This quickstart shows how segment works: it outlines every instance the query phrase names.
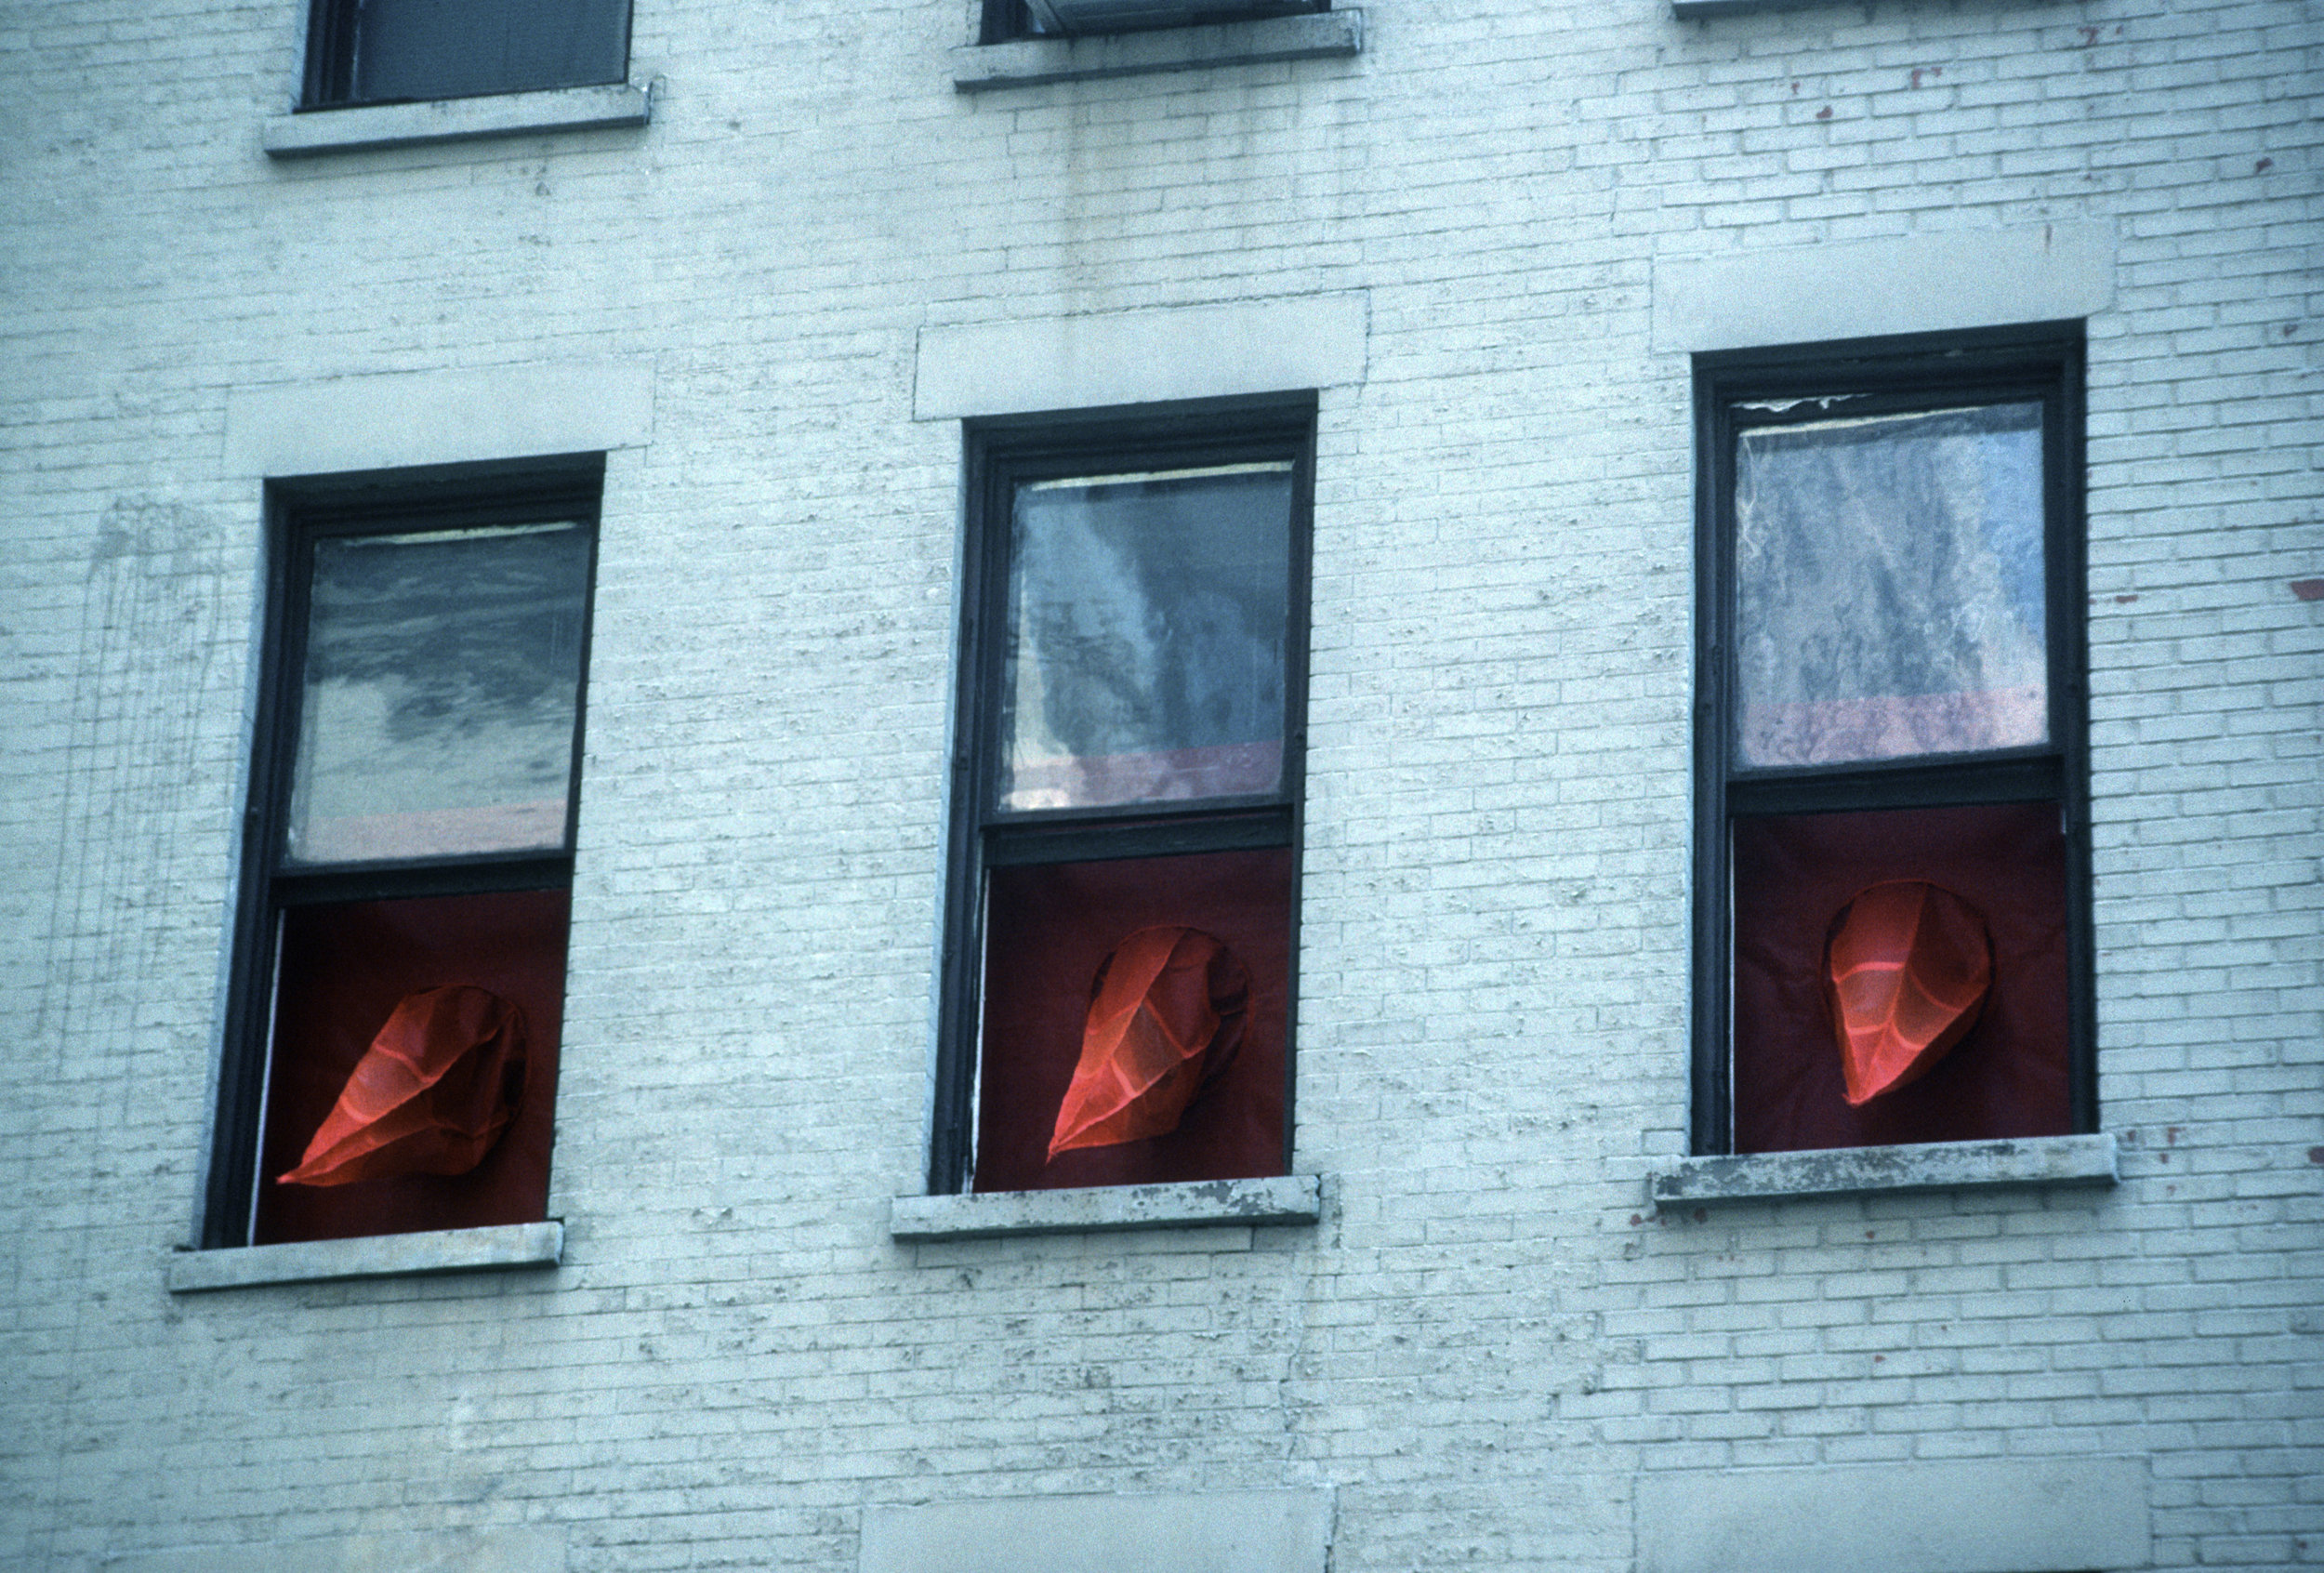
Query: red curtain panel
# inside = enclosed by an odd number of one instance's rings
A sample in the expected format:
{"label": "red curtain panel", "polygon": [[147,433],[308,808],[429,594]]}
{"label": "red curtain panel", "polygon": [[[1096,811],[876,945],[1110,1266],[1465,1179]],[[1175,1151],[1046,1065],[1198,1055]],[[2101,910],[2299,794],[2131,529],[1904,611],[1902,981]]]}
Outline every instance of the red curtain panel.
{"label": "red curtain panel", "polygon": [[[546,1215],[569,902],[567,892],[547,890],[293,907],[285,911],[256,1230],[257,1243],[345,1237],[538,1221]],[[333,1109],[355,1067],[401,1001],[416,991],[452,985],[472,985],[516,1002],[527,1020],[527,1066],[522,1098],[510,1124],[473,1170],[456,1175],[412,1174],[324,1187],[273,1183],[273,1177],[293,1170]]]}
{"label": "red curtain panel", "polygon": [[[2064,840],[2054,802],[1741,818],[1734,825],[1734,977],[1733,1084],[1736,1151],[1763,1152],[2067,1133],[2070,1127]],[[1983,916],[1992,935],[1991,985],[1974,1026],[1920,1077],[1855,1107],[1849,1104],[1828,994],[1827,944],[1835,918],[1866,888],[1895,880],[1926,880],[1954,893]]]}
{"label": "red curtain panel", "polygon": [[[1284,1172],[1291,854],[1287,848],[999,868],[989,874],[984,1028],[980,1070],[976,1190],[1005,1191],[1262,1176]],[[1195,1094],[1168,1133],[1048,1154],[1080,1056],[1098,970],[1133,932],[1156,927],[1187,927],[1215,937],[1248,969],[1249,980],[1242,1041],[1224,1069]]]}

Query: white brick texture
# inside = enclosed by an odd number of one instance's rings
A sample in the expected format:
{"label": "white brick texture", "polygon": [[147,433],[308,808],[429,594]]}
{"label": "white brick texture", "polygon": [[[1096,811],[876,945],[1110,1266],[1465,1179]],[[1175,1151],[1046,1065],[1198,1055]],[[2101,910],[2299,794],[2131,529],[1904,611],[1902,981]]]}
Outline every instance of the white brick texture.
{"label": "white brick texture", "polygon": [[[951,85],[971,4],[635,0],[631,81],[654,87],[651,126],[271,161],[260,130],[297,90],[302,0],[42,0],[0,19],[0,1564],[46,1573],[219,1566],[362,1566],[366,1546],[487,1546],[574,1573],[856,1568],[867,1512],[1015,1497],[1327,1492],[1332,1573],[1636,1568],[1642,1483],[1690,1471],[2142,1460],[2151,1568],[2324,1566],[2324,762],[2318,744],[2324,566],[2317,11],[2297,0],[1881,0],[1681,21],[1652,0],[1367,0],[1361,55],[961,95]],[[1961,247],[2051,224],[2112,236],[2111,278],[2088,319],[2090,698],[2102,1123],[2119,1142],[2119,1186],[1881,1195],[1653,1211],[1645,1180],[1686,1151],[1695,504],[1688,355],[1655,343],[1657,278],[1791,247],[1895,241]],[[890,1203],[923,1183],[962,503],[958,423],[914,417],[918,346],[991,325],[1309,297],[1367,303],[1361,377],[1320,390],[1294,1168],[1328,1178],[1320,1224],[896,1243]],[[608,454],[550,1215],[566,1223],[561,1268],[168,1294],[166,1258],[193,1236],[218,1052],[264,580],[261,483],[230,455],[229,412],[300,383],[581,364],[644,368],[653,400]]]}

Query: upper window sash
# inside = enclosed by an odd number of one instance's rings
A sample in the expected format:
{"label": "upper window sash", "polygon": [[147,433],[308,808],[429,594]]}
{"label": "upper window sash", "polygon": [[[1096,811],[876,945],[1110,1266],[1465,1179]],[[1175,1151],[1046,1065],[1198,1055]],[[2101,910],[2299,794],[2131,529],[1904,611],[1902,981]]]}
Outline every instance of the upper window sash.
{"label": "upper window sash", "polygon": [[583,521],[568,520],[314,536],[302,542],[297,643],[284,813],[277,852],[285,868],[570,850],[591,532]]}
{"label": "upper window sash", "polygon": [[[2054,373],[2035,376],[2023,365],[2041,353],[1970,354],[1916,368],[1908,350],[1889,363],[1851,357],[1814,368],[1776,364],[1756,377],[1718,367],[1704,377],[1705,506],[1711,522],[1704,568],[1713,594],[1702,670],[1718,699],[1718,724],[1702,737],[1722,780],[1744,785],[1854,779],[1876,797],[1890,789],[1909,800],[1973,770],[2065,758],[2080,722],[2078,508],[2080,450],[2069,397]],[[1808,611],[1824,623],[1821,651],[1805,649],[1779,615],[1753,628],[1750,528],[1777,510],[1749,514],[1751,459],[1795,433],[1809,446],[1820,431],[1932,431],[1958,411],[1967,422],[2006,409],[2026,428],[2000,437],[2007,455],[1977,467],[1974,439],[1952,441],[1957,471],[1976,487],[2014,486],[2015,512],[2001,550],[1993,549],[1991,522],[1973,505],[1951,514],[1974,573],[1960,571],[1903,531],[1904,562],[1923,572],[1919,599],[1928,602],[1948,565],[1965,581],[1983,576],[1986,644],[1976,643],[1977,620],[1942,605],[1950,624],[1936,631],[1955,657],[1966,649],[2014,672],[2000,693],[1948,698],[1934,682],[1921,694],[1836,693],[1752,692],[1771,659],[1797,683],[1818,654],[1838,655],[1849,631],[1882,636],[1885,618],[1904,623],[1903,663],[1932,646],[1926,616],[1895,618],[1896,601],[1850,621],[1846,604],[1831,618],[1833,598],[1870,604],[1866,590],[1887,566],[1877,537],[1786,582],[1761,582],[1764,604]],[[1825,732],[1824,742],[1870,739],[1876,746],[1814,747],[1817,700],[1829,711],[1867,710]],[[1833,488],[1833,502],[1846,509],[1845,488]],[[1966,711],[1972,725],[1946,724]],[[1918,445],[1944,449],[1942,437]]]}
{"label": "upper window sash", "polygon": [[1004,628],[994,690],[992,813],[1185,807],[1205,801],[1278,799],[1284,786],[1293,463],[1287,459],[1015,482],[1010,500]]}

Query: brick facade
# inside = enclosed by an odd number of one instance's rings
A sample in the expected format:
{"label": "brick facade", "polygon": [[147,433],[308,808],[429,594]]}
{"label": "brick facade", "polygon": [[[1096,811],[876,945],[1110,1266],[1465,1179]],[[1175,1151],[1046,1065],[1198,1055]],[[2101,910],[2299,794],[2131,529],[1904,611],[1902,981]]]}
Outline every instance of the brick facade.
{"label": "brick facade", "polygon": [[[857,1568],[871,1513],[935,1502],[1299,1490],[1327,1502],[1333,1571],[1692,1567],[1680,1483],[1880,1464],[1940,1484],[2086,1463],[2143,1483],[2136,1567],[2324,1565],[2324,958],[2317,710],[2324,538],[2317,518],[2317,17],[2292,1],[1837,5],[1682,20],[1657,6],[1365,4],[1361,54],[956,94],[969,6],[635,2],[630,81],[652,88],[651,125],[270,160],[260,128],[297,90],[301,7],[56,0],[0,16],[0,730],[7,1273],[0,1319],[0,1562],[35,1569],[272,1567]],[[2119,1143],[2118,1186],[1946,1189],[1655,1209],[1647,1180],[1687,1152],[1695,510],[1690,353],[1757,310],[1805,339],[2079,317],[2087,324],[2090,732],[2100,1124]],[[1167,344],[1176,309],[1247,306],[1261,325],[1321,302],[1314,526],[1293,1170],[1324,1177],[1319,1223],[897,1242],[889,1205],[925,1189],[962,510],[960,410],[916,404],[942,372],[1007,381],[1010,368],[943,349],[1062,324]],[[554,1169],[560,1268],[169,1293],[165,1270],[199,1230],[257,681],[267,476],[570,451],[607,452]],[[1248,391],[1233,367],[1112,365],[1079,403]],[[1852,245],[1864,293],[1768,289]],[[2007,1568],[1940,1550],[1924,1567]]]}

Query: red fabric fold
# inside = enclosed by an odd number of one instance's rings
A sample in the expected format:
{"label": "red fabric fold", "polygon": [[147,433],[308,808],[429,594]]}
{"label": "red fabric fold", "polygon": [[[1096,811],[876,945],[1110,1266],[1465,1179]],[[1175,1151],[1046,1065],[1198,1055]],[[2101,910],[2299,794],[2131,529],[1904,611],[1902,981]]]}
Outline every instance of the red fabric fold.
{"label": "red fabric fold", "polygon": [[522,1007],[499,995],[468,985],[415,990],[401,999],[352,1071],[334,1105],[294,1169],[277,1177],[277,1184],[332,1186],[392,1176],[466,1173],[478,1166],[510,1124],[522,1097],[526,1073],[526,1020]]}
{"label": "red fabric fold", "polygon": [[1834,918],[1827,934],[1823,988],[1841,1054],[1846,1103],[1855,1107],[1921,1077],[1976,1025],[1992,983],[1993,945],[1985,917],[1961,896],[1925,880],[1893,880],[1862,889]]}
{"label": "red fabric fold", "polygon": [[1221,940],[1200,930],[1164,925],[1133,932],[1101,964],[1093,982],[1079,1058],[1060,1108],[1047,1154],[1051,1160],[1064,1151],[1122,1143],[1172,1132],[1200,1090],[1230,1064],[1242,1039],[1250,987],[1249,972]]}

